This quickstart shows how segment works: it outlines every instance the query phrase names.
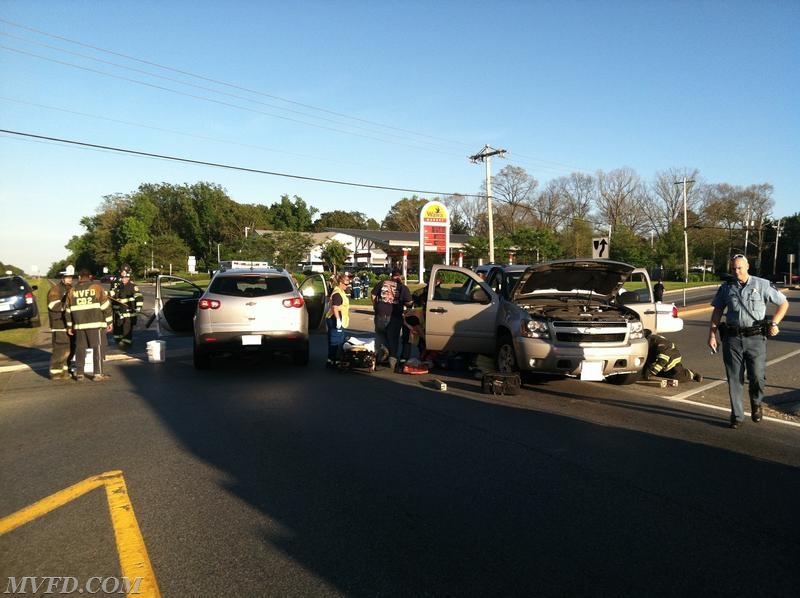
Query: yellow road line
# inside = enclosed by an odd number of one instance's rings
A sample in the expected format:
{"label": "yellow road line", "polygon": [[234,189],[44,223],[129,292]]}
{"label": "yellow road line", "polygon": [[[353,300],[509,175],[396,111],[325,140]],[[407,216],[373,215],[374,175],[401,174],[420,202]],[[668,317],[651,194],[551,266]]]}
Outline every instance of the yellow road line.
{"label": "yellow road line", "polygon": [[142,577],[136,596],[147,598],[160,598],[160,593],[157,583],[128,493],[122,471],[109,471],[82,481],[36,502],[18,511],[0,519],[0,535],[3,535],[60,507],[101,486],[105,489],[123,577],[127,577],[133,585],[135,578]]}

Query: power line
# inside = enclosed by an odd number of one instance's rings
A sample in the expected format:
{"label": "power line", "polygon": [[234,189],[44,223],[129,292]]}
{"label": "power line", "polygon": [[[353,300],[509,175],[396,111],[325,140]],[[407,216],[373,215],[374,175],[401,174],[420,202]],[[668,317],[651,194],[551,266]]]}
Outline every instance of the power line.
{"label": "power line", "polygon": [[317,182],[372,189],[398,191],[417,194],[443,196],[458,195],[462,197],[482,197],[481,195],[413,189],[353,182],[291,174],[237,166],[166,155],[77,141],[34,134],[4,129],[0,129],[0,133],[2,133],[39,140],[78,146],[93,149],[179,162],[212,167],[230,170]]}
{"label": "power line", "polygon": [[[204,81],[273,99],[304,108],[375,126],[437,141],[466,147],[465,143],[451,140],[413,131],[408,129],[380,123],[300,102],[201,75],[121,53],[99,47],[65,37],[22,25],[5,19],[0,18],[0,22],[41,35],[100,52],[108,54],[164,70],[198,79]],[[60,48],[59,51],[69,52]]]}

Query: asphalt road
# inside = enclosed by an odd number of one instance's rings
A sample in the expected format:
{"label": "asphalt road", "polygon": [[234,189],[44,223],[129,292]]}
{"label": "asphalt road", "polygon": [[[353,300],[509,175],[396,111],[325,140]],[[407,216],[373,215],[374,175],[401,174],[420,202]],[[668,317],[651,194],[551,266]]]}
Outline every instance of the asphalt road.
{"label": "asphalt road", "polygon": [[[538,381],[513,398],[481,395],[478,382],[461,372],[439,372],[449,387],[444,393],[426,385],[434,376],[401,376],[388,371],[339,373],[324,368],[324,336],[314,335],[311,365],[301,369],[279,360],[222,364],[207,373],[193,370],[189,340],[169,339],[164,363],[148,363],[142,348],[153,332],[140,333],[137,353],[109,361],[112,383],[50,383],[44,369],[0,367],[0,517],[7,518],[41,499],[104,472],[121,471],[149,561],[163,596],[412,596],[795,595],[800,579],[796,497],[800,496],[800,426],[776,407],[763,422],[729,431],[721,361],[703,348],[708,312],[687,315],[686,329],[676,337],[688,363],[705,374],[704,383],[663,389],[643,384],[624,387],[567,380]],[[66,575],[78,578],[120,574],[131,541],[118,545],[104,492],[97,488],[40,514],[24,525],[0,535],[0,577]],[[780,340],[770,344],[769,401],[797,400],[796,352],[800,346],[798,296],[789,294],[793,302]],[[355,316],[355,327],[369,328],[368,315]],[[37,364],[44,354],[24,357]]]}

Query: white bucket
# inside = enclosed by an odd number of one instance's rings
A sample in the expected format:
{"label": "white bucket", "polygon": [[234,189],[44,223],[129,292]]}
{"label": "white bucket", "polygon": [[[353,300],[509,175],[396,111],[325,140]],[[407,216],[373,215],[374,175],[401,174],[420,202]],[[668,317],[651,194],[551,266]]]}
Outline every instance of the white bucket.
{"label": "white bucket", "polygon": [[85,351],[85,357],[84,374],[90,376],[94,375],[94,371],[93,364],[94,366],[93,355],[93,349],[88,347]]}
{"label": "white bucket", "polygon": [[166,345],[165,341],[157,340],[146,342],[146,349],[149,363],[165,362],[165,351]]}

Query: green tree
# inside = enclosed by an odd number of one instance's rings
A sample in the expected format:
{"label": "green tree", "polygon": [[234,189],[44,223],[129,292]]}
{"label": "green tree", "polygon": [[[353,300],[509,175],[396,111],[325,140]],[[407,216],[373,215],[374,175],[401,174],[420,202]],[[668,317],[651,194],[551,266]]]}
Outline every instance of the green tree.
{"label": "green tree", "polygon": [[609,257],[614,260],[624,262],[639,267],[646,267],[652,265],[652,254],[645,240],[637,235],[627,226],[621,225],[614,228],[610,246]]}
{"label": "green tree", "polygon": [[367,221],[364,213],[353,211],[349,212],[341,210],[334,210],[336,211],[322,213],[317,221],[314,222],[314,231],[320,232],[327,228],[356,229],[365,229]]}
{"label": "green tree", "polygon": [[276,265],[286,268],[288,270],[295,270],[298,264],[306,259],[310,250],[313,245],[313,240],[310,234],[301,232],[289,231],[277,231],[268,233],[263,236],[271,238],[275,249],[270,261]]}
{"label": "green tree", "polygon": [[429,201],[423,198],[420,198],[415,195],[410,198],[404,198],[394,204],[390,209],[383,221],[381,227],[382,230],[404,231],[419,231],[419,210]]}
{"label": "green tree", "polygon": [[280,203],[273,203],[269,209],[270,217],[274,230],[285,231],[309,231],[313,230],[312,223],[312,218],[318,210],[307,205],[303,199],[295,195],[292,201],[287,195],[282,195]]}
{"label": "green tree", "polygon": [[324,244],[321,254],[322,259],[328,267],[329,270],[336,274],[339,269],[343,266],[350,252],[346,245],[334,239],[332,239]]}
{"label": "green tree", "polygon": [[517,231],[511,238],[511,242],[516,249],[516,263],[533,263],[558,258],[561,254],[561,248],[558,243],[554,232],[549,229],[524,228]]}
{"label": "green tree", "polygon": [[582,218],[573,218],[571,226],[567,227],[558,237],[559,244],[561,247],[561,253],[564,257],[571,258],[586,258],[592,256],[592,240],[594,236],[594,230],[590,222]]}

